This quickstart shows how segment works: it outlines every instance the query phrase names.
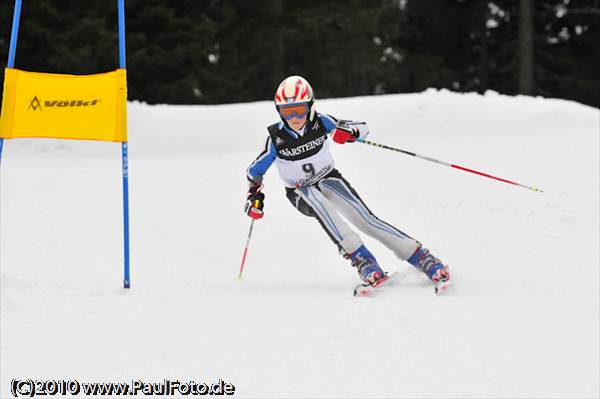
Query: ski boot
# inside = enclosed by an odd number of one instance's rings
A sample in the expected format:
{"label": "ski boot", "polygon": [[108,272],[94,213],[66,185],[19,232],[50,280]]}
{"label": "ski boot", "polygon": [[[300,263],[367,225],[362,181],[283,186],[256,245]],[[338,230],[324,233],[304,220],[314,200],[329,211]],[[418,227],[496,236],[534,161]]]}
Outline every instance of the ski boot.
{"label": "ski boot", "polygon": [[354,253],[345,255],[345,257],[351,259],[352,266],[357,268],[359,276],[364,283],[374,286],[377,285],[387,278],[386,273],[381,269],[372,253],[362,244]]}
{"label": "ski boot", "polygon": [[448,266],[444,265],[443,267],[437,270],[434,274],[431,279],[435,284],[435,294],[442,294],[446,292],[451,284],[450,277],[450,272]]}
{"label": "ski boot", "polygon": [[429,250],[420,246],[415,252],[407,261],[421,271],[426,274],[429,279],[435,284],[435,294],[442,294],[446,292],[451,283],[450,278],[450,272],[448,266],[443,264],[440,260],[432,255]]}

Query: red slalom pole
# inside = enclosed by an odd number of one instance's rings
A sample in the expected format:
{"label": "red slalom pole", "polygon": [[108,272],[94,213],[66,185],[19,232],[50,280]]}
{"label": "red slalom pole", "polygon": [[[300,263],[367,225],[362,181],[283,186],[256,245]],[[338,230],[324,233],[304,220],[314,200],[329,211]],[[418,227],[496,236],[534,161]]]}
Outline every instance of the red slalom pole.
{"label": "red slalom pole", "polygon": [[247,255],[249,244],[253,229],[253,227],[255,219],[252,219],[245,247],[243,254],[243,256],[239,273],[238,278],[239,279],[241,279],[244,266]]}
{"label": "red slalom pole", "polygon": [[453,164],[425,156],[421,155],[408,151],[373,142],[362,139],[357,139],[356,141],[373,146],[398,152],[418,158],[437,163],[443,165],[475,174],[486,177],[503,182],[522,187],[534,191],[539,192],[543,192],[543,190],[530,186],[525,185],[512,181],[481,172],[458,165]]}

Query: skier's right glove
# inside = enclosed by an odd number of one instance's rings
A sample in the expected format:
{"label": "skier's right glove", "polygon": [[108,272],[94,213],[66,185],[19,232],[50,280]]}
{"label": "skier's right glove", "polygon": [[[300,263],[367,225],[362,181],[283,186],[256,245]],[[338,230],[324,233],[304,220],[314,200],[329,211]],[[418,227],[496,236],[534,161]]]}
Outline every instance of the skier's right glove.
{"label": "skier's right glove", "polygon": [[244,212],[250,217],[256,220],[261,218],[265,215],[263,214],[264,200],[265,196],[260,190],[262,185],[250,187],[247,196],[247,200],[244,207]]}

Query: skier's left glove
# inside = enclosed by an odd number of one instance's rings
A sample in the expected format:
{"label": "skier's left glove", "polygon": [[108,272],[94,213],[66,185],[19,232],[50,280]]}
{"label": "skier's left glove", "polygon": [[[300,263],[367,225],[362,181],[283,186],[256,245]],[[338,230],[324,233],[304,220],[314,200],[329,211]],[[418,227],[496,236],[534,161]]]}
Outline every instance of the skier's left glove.
{"label": "skier's left glove", "polygon": [[251,186],[247,194],[247,200],[244,207],[244,212],[250,217],[256,220],[262,218],[264,215],[263,211],[265,195],[259,191],[262,189],[262,185],[257,186]]}
{"label": "skier's left glove", "polygon": [[333,139],[336,143],[343,144],[347,142],[353,142],[360,138],[364,138],[368,133],[368,128],[366,122],[357,122],[345,120],[339,120],[336,126],[336,129],[333,134]]}

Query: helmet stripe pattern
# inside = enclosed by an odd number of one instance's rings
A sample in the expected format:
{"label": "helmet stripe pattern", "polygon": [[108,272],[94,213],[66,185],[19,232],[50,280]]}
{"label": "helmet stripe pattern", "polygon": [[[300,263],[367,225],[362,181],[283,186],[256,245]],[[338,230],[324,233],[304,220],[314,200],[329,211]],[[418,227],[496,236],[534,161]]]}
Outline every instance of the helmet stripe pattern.
{"label": "helmet stripe pattern", "polygon": [[303,102],[311,102],[313,99],[313,93],[310,84],[303,78],[299,76],[290,76],[281,83],[276,91],[275,100],[276,105],[282,105]]}
{"label": "helmet stripe pattern", "polygon": [[306,97],[308,96],[309,87],[307,86],[305,86],[304,90],[301,96],[300,97],[301,101],[302,100]]}

